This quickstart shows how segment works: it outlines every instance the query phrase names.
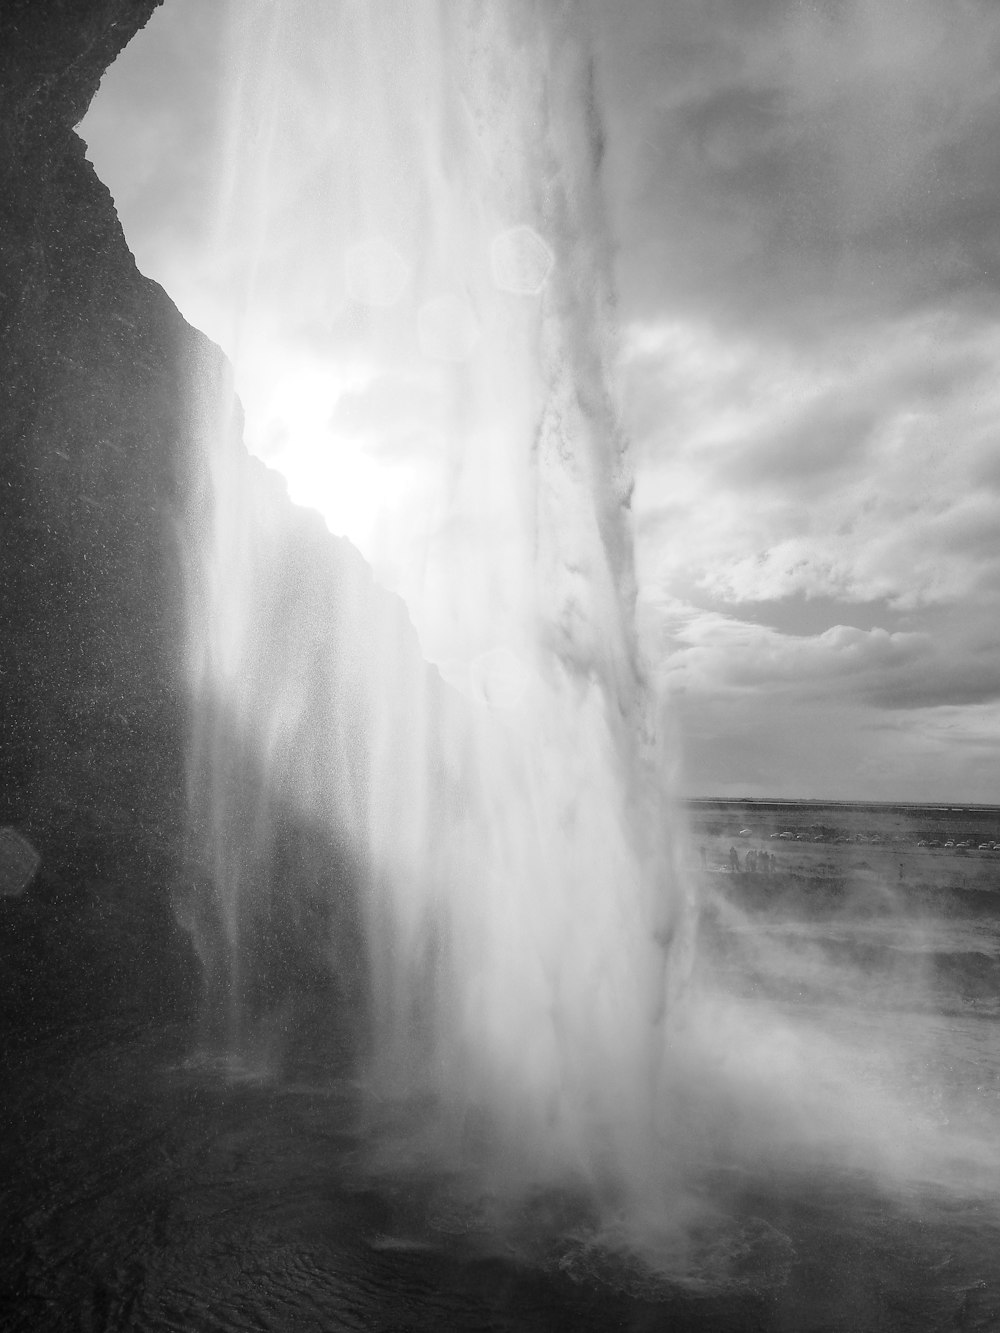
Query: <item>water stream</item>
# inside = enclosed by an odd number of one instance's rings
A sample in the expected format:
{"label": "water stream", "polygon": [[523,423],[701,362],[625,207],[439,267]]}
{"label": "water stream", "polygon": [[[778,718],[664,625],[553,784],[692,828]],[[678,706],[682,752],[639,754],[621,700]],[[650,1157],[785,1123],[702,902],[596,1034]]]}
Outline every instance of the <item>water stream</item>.
{"label": "water stream", "polygon": [[[249,1063],[272,1058],[277,972],[326,962],[343,987],[347,917],[363,951],[371,1096],[434,1105],[407,1151],[473,1174],[492,1198],[558,1183],[621,1210],[658,1214],[672,1181],[664,1096],[671,1023],[690,969],[695,907],[679,867],[680,823],[671,819],[654,702],[644,684],[635,641],[628,466],[611,381],[614,323],[600,172],[601,124],[586,30],[569,11],[522,3],[472,9],[430,4],[259,7],[239,19],[218,228],[219,263],[241,266],[234,366],[272,308],[264,294],[281,284],[280,318],[293,327],[313,318],[316,291],[332,302],[329,367],[352,388],[326,400],[327,429],[287,447],[325,451],[334,487],[342,433],[368,431],[370,454],[403,452],[413,484],[403,503],[390,493],[369,554],[409,607],[378,591],[346,543],[325,559],[301,537],[238,446],[228,383],[203,411],[191,534],[192,803],[199,825],[201,873],[183,910],[211,976],[216,1040]],[[310,826],[337,854],[304,879],[274,868],[282,820]]]}

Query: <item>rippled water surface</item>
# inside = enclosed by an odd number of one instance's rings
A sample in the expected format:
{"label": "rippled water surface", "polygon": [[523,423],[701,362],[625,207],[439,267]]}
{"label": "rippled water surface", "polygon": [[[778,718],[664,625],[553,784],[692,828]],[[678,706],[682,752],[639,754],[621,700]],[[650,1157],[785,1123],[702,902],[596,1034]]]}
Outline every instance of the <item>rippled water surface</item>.
{"label": "rippled water surface", "polygon": [[[686,1281],[672,1284],[596,1243],[572,1199],[538,1199],[500,1236],[486,1227],[484,1204],[443,1178],[374,1175],[368,1168],[357,1086],[350,1076],[303,1061],[280,1081],[264,1082],[192,1059],[192,1033],[180,1027],[73,1032],[7,1060],[2,1131],[4,1329],[81,1329],[648,1330],[995,1329],[1000,1327],[1000,1217],[990,1192],[909,1189],[887,1194],[863,1175],[832,1170],[754,1173],[745,1166],[706,1170],[700,1186],[719,1219],[694,1236]],[[954,1019],[953,1051],[965,1077],[981,1076],[996,1031],[992,1020]]]}

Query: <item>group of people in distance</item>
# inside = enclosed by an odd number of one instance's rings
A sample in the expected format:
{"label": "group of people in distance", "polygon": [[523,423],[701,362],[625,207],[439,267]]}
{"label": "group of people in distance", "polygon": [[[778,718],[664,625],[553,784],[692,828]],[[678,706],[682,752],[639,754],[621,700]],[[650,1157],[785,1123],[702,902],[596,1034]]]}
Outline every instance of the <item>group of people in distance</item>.
{"label": "group of people in distance", "polygon": [[750,848],[745,854],[744,862],[741,867],[739,852],[734,845],[729,848],[729,867],[732,873],[758,873],[770,875],[774,871],[775,859],[773,854],[765,850]]}
{"label": "group of people in distance", "polygon": [[[750,848],[746,851],[743,869],[746,873],[756,873],[771,874],[775,864],[775,858],[773,854],[766,850]],[[736,872],[740,871],[739,855],[734,846],[730,853],[731,868]]]}
{"label": "group of people in distance", "polygon": [[[740,864],[740,854],[732,845],[729,849],[729,869],[734,874],[775,874],[776,858],[774,852],[767,852],[762,848],[749,848],[743,859],[743,864]],[[708,870],[708,852],[701,845],[701,869]]]}
{"label": "group of people in distance", "polygon": [[[735,846],[731,846],[728,853],[729,869],[732,873],[771,874],[775,871],[776,859],[774,855],[766,850],[752,848],[747,850],[742,866],[739,853]],[[707,852],[703,845],[699,850],[703,869],[708,869]]]}

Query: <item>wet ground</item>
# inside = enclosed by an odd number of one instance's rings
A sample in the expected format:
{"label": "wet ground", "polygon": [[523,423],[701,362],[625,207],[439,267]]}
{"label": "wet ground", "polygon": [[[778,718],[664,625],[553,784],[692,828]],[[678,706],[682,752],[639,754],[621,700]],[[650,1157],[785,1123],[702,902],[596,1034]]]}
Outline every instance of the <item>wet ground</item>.
{"label": "wet ground", "polygon": [[474,1206],[450,1194],[447,1180],[374,1178],[365,1169],[357,1090],[350,1076],[301,1067],[277,1082],[254,1081],[191,1059],[192,1032],[182,1025],[101,1030],[92,1025],[13,1056],[7,1063],[0,1146],[3,1181],[2,1328],[9,1330],[396,1330],[753,1330],[992,1330],[1000,1327],[1000,1214],[995,1197],[917,1190],[888,1195],[860,1173],[717,1170],[701,1182],[727,1218],[701,1241],[700,1280],[674,1285],[590,1243],[582,1229],[548,1229],[536,1219],[512,1242],[482,1234]]}
{"label": "wet ground", "polygon": [[[16,1333],[50,1330],[369,1330],[393,1333],[451,1330],[582,1330],[837,1333],[1000,1329],[1000,985],[1000,893],[951,891],[911,901],[855,883],[711,875],[702,938],[744,1021],[806,1023],[862,1053],[883,1049],[925,1129],[966,1154],[963,1168],[885,1178],[830,1154],[758,1157],[751,1148],[690,1164],[688,1188],[707,1208],[692,1232],[683,1272],[659,1273],[600,1239],[576,1200],[538,1196],[503,1230],[491,1224],[488,1206],[443,1176],[373,1170],[369,1150],[377,1135],[364,1108],[347,1029],[339,1035],[322,1019],[322,1042],[301,1039],[279,1075],[265,1078],[200,1058],[197,1025],[152,997],[103,1011],[94,998],[112,973],[133,998],[148,967],[107,944],[109,910],[23,904],[8,925],[6,974],[21,998],[5,1010],[0,1121],[0,1328]],[[860,1057],[857,1098],[882,1063]],[[70,983],[70,962],[86,954],[88,985]],[[47,1009],[38,1000],[54,975],[62,980]]]}

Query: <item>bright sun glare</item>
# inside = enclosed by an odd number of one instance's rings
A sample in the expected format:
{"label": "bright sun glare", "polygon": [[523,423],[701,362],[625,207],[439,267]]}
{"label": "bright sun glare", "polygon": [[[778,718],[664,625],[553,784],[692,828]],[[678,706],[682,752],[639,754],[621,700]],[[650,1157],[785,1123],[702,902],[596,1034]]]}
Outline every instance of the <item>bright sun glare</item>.
{"label": "bright sun glare", "polygon": [[363,430],[337,421],[338,411],[345,401],[362,397],[375,374],[341,366],[312,365],[286,371],[275,380],[244,389],[244,394],[258,400],[249,405],[245,435],[251,451],[284,474],[294,501],[318,509],[333,533],[347,537],[370,559],[375,556],[378,536],[392,492],[395,468],[381,460],[367,447]]}

